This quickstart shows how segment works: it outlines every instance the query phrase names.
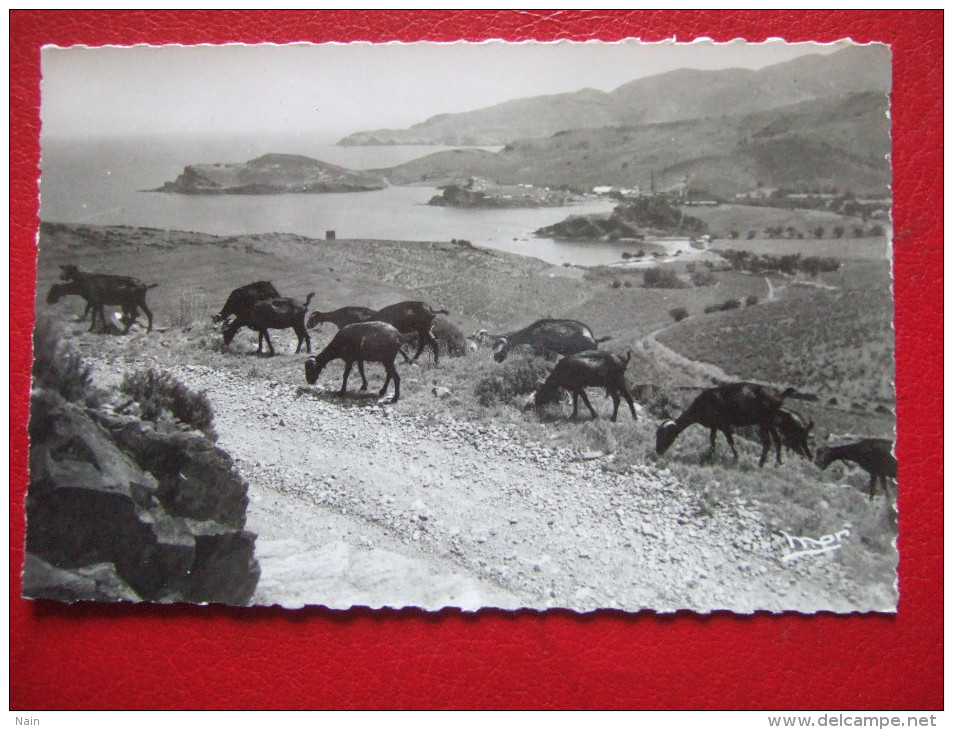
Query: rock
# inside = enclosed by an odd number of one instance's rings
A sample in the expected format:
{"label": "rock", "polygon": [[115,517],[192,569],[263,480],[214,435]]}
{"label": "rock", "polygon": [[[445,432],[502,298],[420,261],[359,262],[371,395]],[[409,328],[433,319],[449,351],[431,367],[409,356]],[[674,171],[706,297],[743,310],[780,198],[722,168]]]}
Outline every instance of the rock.
{"label": "rock", "polygon": [[128,601],[137,602],[143,599],[119,577],[113,564],[109,563],[98,563],[74,570],[67,570],[55,567],[33,555],[27,554],[24,561],[23,580],[23,596],[38,599],[47,599],[67,602],[84,601],[111,602]]}
{"label": "rock", "polygon": [[191,432],[157,430],[153,424],[126,417],[99,415],[100,422],[107,427],[120,446],[158,480],[160,502],[175,515],[196,520],[212,520],[240,529],[244,527],[248,501],[247,484],[238,473],[230,456],[199,434]]}
{"label": "rock", "polygon": [[200,522],[185,520],[195,540],[195,549],[184,596],[186,600],[194,602],[216,602],[235,605],[248,605],[259,581],[261,571],[254,554],[256,534],[247,531],[234,529],[213,521]]}
{"label": "rock", "polygon": [[432,390],[433,395],[439,398],[444,399],[451,397],[452,393],[448,388],[438,386],[434,386]]}
{"label": "rock", "polygon": [[[246,604],[257,583],[259,570],[253,554],[255,534],[242,531],[247,489],[239,489],[241,514],[219,494],[206,500],[184,500],[187,512],[196,504],[217,504],[219,513],[230,515],[230,525],[212,520],[196,521],[174,511],[178,500],[163,498],[163,470],[158,480],[119,447],[113,436],[85,411],[47,390],[34,390],[31,401],[30,440],[30,481],[26,503],[27,520],[26,550],[31,559],[25,563],[24,590],[25,597],[57,597],[61,600],[83,600],[96,595],[113,596],[104,600],[211,601]],[[202,436],[180,433],[191,446],[184,453],[197,455],[194,461],[177,453],[171,457],[180,474],[192,479],[199,491],[227,490],[217,478],[207,481],[201,489],[197,484],[209,471],[209,457],[216,448]],[[143,453],[154,454],[164,444],[181,445],[178,440],[159,437],[154,443],[150,441],[151,426],[124,417],[122,430]],[[198,448],[197,440],[205,443],[208,448]],[[216,458],[228,458],[222,451]]]}

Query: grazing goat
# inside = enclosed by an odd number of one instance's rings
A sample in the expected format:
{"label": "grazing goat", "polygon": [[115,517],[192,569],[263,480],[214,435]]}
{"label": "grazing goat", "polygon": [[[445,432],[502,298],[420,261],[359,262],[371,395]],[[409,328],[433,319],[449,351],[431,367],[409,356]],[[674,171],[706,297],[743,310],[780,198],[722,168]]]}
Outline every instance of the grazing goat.
{"label": "grazing goat", "polygon": [[349,306],[326,312],[315,311],[310,314],[307,321],[307,328],[312,329],[322,323],[328,322],[334,324],[339,330],[347,325],[374,320],[376,314],[375,310],[369,308],[357,306]]}
{"label": "grazing goat", "polygon": [[419,346],[412,360],[417,360],[426,345],[432,349],[434,356],[434,364],[438,365],[439,353],[439,346],[433,335],[432,327],[436,314],[449,314],[448,310],[435,310],[425,302],[417,301],[404,301],[383,308],[374,313],[371,320],[384,322],[393,326],[402,334],[416,333],[419,339]]}
{"label": "grazing goat", "polygon": [[124,334],[128,332],[138,315],[138,309],[142,309],[148,319],[147,331],[152,332],[153,316],[145,301],[146,292],[159,284],[145,284],[138,280],[126,277],[119,277],[115,280],[108,278],[93,278],[97,277],[107,277],[111,275],[93,275],[54,284],[48,293],[47,303],[56,304],[62,296],[76,295],[86,299],[87,308],[91,313],[90,333],[95,329],[97,315],[105,328],[106,322],[103,306],[120,306],[123,312],[123,320],[125,324]]}
{"label": "grazing goat", "polygon": [[836,460],[850,461],[855,463],[870,474],[870,480],[868,486],[869,500],[873,499],[876,482],[880,482],[886,495],[888,493],[887,478],[896,479],[897,475],[898,463],[893,454],[893,441],[886,439],[864,439],[856,443],[832,447],[823,447],[817,450],[816,463],[823,470]]}
{"label": "grazing goat", "polygon": [[777,451],[777,465],[781,464],[781,443],[775,424],[775,417],[785,398],[795,392],[792,387],[779,394],[761,385],[740,382],[703,390],[677,419],[664,421],[658,428],[656,435],[656,450],[659,455],[663,455],[683,430],[696,423],[710,430],[710,449],[702,458],[702,464],[714,455],[716,435],[719,430],[724,433],[736,461],[739,457],[733,441],[732,428],[742,426],[757,426],[763,448],[758,467],[763,467],[773,440]]}
{"label": "grazing goat", "polygon": [[379,392],[380,397],[384,396],[391,380],[394,381],[395,392],[391,402],[395,403],[399,400],[400,388],[400,379],[395,364],[395,360],[398,353],[409,363],[409,357],[401,348],[401,337],[399,331],[391,325],[381,322],[374,321],[347,325],[340,329],[324,350],[316,356],[306,359],[305,370],[306,381],[312,385],[316,382],[323,368],[334,359],[344,359],[345,366],[340,395],[346,394],[347,383],[353,364],[356,360],[362,380],[362,392],[368,387],[363,365],[365,361],[382,363],[387,374],[383,388]]}
{"label": "grazing goat", "polygon": [[236,333],[243,325],[259,332],[257,355],[262,353],[262,341],[267,342],[271,356],[275,354],[268,331],[270,329],[293,329],[298,338],[298,343],[295,353],[300,352],[302,342],[306,343],[307,353],[311,352],[310,337],[305,326],[305,319],[308,305],[315,293],[309,293],[304,303],[285,297],[281,297],[263,300],[254,304],[247,318],[237,316],[224,332],[224,343],[227,348]]}
{"label": "grazing goat", "polygon": [[233,290],[227,299],[220,312],[212,317],[213,322],[217,324],[225,321],[232,316],[247,319],[251,316],[251,310],[257,302],[268,299],[280,298],[280,294],[270,281],[261,280],[240,287]]}
{"label": "grazing goat", "polygon": [[[431,333],[437,342],[440,349],[451,357],[464,357],[474,352],[477,348],[457,325],[446,316],[440,315],[435,318],[431,329]],[[405,343],[411,346],[416,346],[418,342],[417,334],[413,333],[405,337]]]}
{"label": "grazing goat", "polygon": [[598,417],[585,392],[585,387],[603,387],[612,399],[614,405],[611,421],[616,421],[620,403],[620,394],[628,403],[633,419],[637,419],[634,403],[625,383],[625,371],[631,357],[631,349],[625,358],[613,353],[593,350],[568,355],[559,361],[547,379],[539,384],[536,391],[526,402],[526,408],[535,404],[536,407],[558,401],[560,388],[569,391],[573,397],[573,410],[570,420],[575,420],[578,413],[578,400],[580,396],[595,420]]}
{"label": "grazing goat", "polygon": [[529,345],[538,355],[568,355],[590,350],[596,350],[599,344],[610,340],[611,336],[595,338],[589,326],[576,320],[558,319],[541,319],[523,329],[497,336],[494,345],[494,359],[499,363],[503,362],[510,350],[521,345]]}
{"label": "grazing goat", "polygon": [[[138,285],[146,286],[143,282],[137,278],[120,275],[83,272],[74,265],[70,264],[61,266],[60,280],[77,282],[81,286],[87,287],[96,284],[106,287],[134,287]],[[85,309],[81,316],[77,318],[77,322],[83,321],[91,311],[93,307],[89,300],[88,295],[81,295],[86,301]],[[124,312],[124,322],[128,321]],[[133,315],[133,322],[136,317]]]}
{"label": "grazing goat", "polygon": [[813,458],[809,447],[810,433],[814,425],[813,421],[794,411],[781,407],[776,414],[774,423],[784,446],[799,455],[809,460]]}

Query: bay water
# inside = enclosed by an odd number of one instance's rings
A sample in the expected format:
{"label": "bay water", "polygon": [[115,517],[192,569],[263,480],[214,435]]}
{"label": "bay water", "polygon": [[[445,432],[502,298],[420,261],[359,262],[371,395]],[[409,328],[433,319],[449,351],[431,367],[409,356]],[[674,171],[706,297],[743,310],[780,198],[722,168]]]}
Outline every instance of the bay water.
{"label": "bay water", "polygon": [[120,225],[232,235],[284,232],[322,239],[332,229],[338,238],[432,241],[468,240],[474,245],[535,257],[554,264],[597,265],[619,261],[632,244],[562,242],[534,236],[533,231],[575,214],[607,213],[614,207],[612,201],[598,200],[565,207],[520,209],[460,209],[426,205],[440,191],[434,187],[398,186],[364,193],[207,196],[146,192],[176,178],[186,165],[206,163],[241,163],[270,152],[299,154],[352,169],[386,168],[447,148],[423,146],[337,147],[330,139],[313,136],[272,137],[263,135],[252,138],[155,137],[41,140],[40,217],[42,221],[72,224]]}

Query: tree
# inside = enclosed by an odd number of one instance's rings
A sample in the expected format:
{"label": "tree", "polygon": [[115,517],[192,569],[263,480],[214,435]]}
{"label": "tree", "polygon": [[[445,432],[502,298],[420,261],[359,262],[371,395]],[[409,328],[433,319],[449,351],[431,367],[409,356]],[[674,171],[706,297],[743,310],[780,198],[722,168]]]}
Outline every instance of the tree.
{"label": "tree", "polygon": [[670,316],[676,321],[674,322],[679,322],[689,317],[689,313],[686,308],[682,307],[672,308],[669,312]]}

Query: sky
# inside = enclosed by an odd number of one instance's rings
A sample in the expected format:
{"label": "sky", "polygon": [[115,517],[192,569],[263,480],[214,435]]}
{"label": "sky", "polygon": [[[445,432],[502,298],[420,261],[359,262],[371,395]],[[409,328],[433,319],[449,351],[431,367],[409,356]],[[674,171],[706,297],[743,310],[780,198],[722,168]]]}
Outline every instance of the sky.
{"label": "sky", "polygon": [[831,53],[844,45],[790,44],[784,42],[715,44],[711,42],[645,44],[633,41],[614,43],[554,43],[473,43],[232,45],[44,48],[42,52],[41,113],[43,137],[77,137],[148,134],[196,134],[229,135],[308,132],[336,137],[369,129],[406,127],[438,114],[474,110],[516,98],[575,91],[586,87],[610,91],[630,81],[679,68],[714,69],[737,67],[756,69],[810,53]]}

